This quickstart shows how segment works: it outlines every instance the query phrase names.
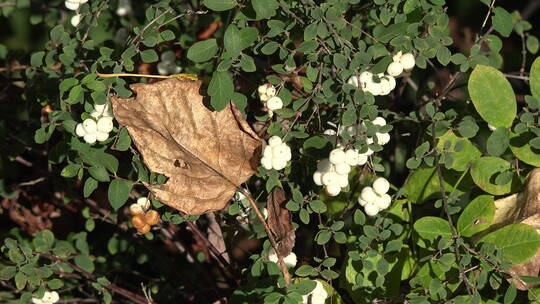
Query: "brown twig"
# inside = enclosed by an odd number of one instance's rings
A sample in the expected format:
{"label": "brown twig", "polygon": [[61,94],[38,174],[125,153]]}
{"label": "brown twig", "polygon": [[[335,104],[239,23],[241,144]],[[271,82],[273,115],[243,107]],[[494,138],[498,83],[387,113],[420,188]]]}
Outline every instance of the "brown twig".
{"label": "brown twig", "polygon": [[[114,284],[110,283],[110,284],[103,286],[106,288],[121,295],[126,298],[138,304],[148,304],[153,303],[148,301],[145,297],[120,287]],[[97,281],[97,276],[75,265],[56,256],[44,253],[34,252],[34,253],[39,255],[44,258],[48,259],[52,261],[63,263],[72,268],[78,272],[88,280]]]}

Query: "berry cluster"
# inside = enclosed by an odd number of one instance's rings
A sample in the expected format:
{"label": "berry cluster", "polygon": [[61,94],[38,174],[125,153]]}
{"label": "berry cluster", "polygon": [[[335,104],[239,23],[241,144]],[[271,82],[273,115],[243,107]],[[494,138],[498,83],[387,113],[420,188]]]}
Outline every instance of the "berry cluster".
{"label": "berry cluster", "polygon": [[[283,259],[284,263],[290,268],[292,268],[296,266],[297,262],[297,257],[295,253],[291,252],[288,256]],[[271,247],[268,251],[268,260],[277,264],[278,262],[278,258],[277,254],[274,249],[274,248]]]}
{"label": "berry cluster", "polygon": [[156,210],[151,210],[147,211],[150,207],[150,201],[147,197],[142,197],[137,200],[137,203],[130,205],[130,212],[133,217],[132,218],[131,222],[136,229],[139,234],[145,234],[149,232],[151,228],[151,226],[157,224],[159,221],[159,214]]}
{"label": "berry cluster", "polygon": [[412,69],[415,65],[415,60],[414,55],[410,53],[403,54],[400,52],[393,56],[393,61],[387,68],[387,73],[389,74],[380,73],[376,75],[368,71],[362,72],[359,77],[355,75],[351,76],[348,80],[347,83],[360,88],[363,92],[368,92],[375,96],[382,95],[380,96],[387,95],[395,88],[396,84],[395,77],[399,76],[405,70],[407,71]]}
{"label": "berry cluster", "polygon": [[393,62],[389,65],[387,69],[387,73],[391,76],[396,77],[400,75],[404,70],[407,71],[411,70],[415,65],[415,59],[413,54],[409,53],[404,54],[403,55],[401,51],[394,55],[393,58]]}
{"label": "berry cluster", "polygon": [[263,102],[265,106],[268,110],[269,115],[271,116],[273,115],[273,111],[278,110],[283,108],[283,102],[280,97],[276,96],[276,90],[273,85],[269,84],[265,84],[258,87],[258,91],[260,100]]}
{"label": "berry cluster", "polygon": [[76,135],[83,138],[88,144],[93,144],[97,141],[102,142],[109,138],[109,134],[113,129],[113,118],[108,103],[103,105],[95,105],[95,108],[91,115],[92,118],[87,118],[81,123],[77,124],[76,129]]}
{"label": "berry cluster", "polygon": [[261,162],[262,166],[266,169],[269,170],[273,169],[277,170],[281,170],[285,168],[292,157],[291,150],[287,144],[283,142],[281,138],[277,136],[272,136],[268,141],[268,145],[264,148],[263,155]]}
{"label": "berry cluster", "polygon": [[380,177],[373,182],[372,187],[367,187],[363,188],[359,197],[358,198],[358,203],[364,207],[365,213],[369,216],[374,216],[380,211],[385,209],[389,207],[391,203],[391,197],[386,193],[389,191],[390,185],[388,181],[384,178]]}
{"label": "berry cluster", "polygon": [[368,153],[359,153],[359,151],[355,149],[350,149],[345,151],[341,148],[336,148],[330,152],[329,158],[324,159],[317,164],[317,170],[313,175],[314,183],[320,186],[324,186],[325,192],[330,196],[336,196],[340,193],[342,189],[347,187],[349,183],[348,175],[351,170],[351,167],[366,164],[368,157]]}
{"label": "berry cluster", "polygon": [[172,75],[180,73],[182,69],[181,67],[177,66],[175,61],[176,59],[176,54],[172,51],[169,50],[164,52],[160,55],[161,60],[157,65],[157,69],[159,74],[162,75]]}
{"label": "berry cluster", "polygon": [[[366,132],[368,130],[364,122],[359,127],[355,126],[346,126],[348,127],[340,126],[337,132],[332,129],[328,129],[324,131],[324,134],[328,136],[330,141],[336,144],[337,148],[344,145],[338,141],[338,135],[345,131],[350,137],[362,136],[362,132]],[[376,132],[375,136],[379,145],[386,145],[390,140],[390,135],[386,132]],[[386,125],[386,120],[382,117],[378,117],[371,121],[372,124],[377,126],[382,127]],[[374,143],[373,137],[367,137],[365,142],[369,145]],[[365,154],[369,156],[374,152],[368,148],[368,150]]]}

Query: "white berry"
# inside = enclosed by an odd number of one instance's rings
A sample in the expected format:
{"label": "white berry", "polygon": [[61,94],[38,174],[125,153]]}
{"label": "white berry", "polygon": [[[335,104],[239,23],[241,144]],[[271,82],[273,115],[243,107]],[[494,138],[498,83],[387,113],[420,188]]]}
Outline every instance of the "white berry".
{"label": "white berry", "polygon": [[387,69],[387,73],[391,76],[396,77],[400,75],[403,71],[403,66],[398,62],[391,62]]}
{"label": "white berry", "polygon": [[270,145],[269,145],[265,146],[265,147],[263,151],[263,157],[272,158],[273,155],[272,148]]}
{"label": "white berry", "polygon": [[325,193],[329,196],[338,196],[341,191],[341,187],[338,185],[329,185],[325,187]]}
{"label": "white berry", "polygon": [[377,196],[373,188],[368,186],[368,187],[363,188],[360,195],[361,199],[369,203],[369,202],[373,202],[376,200]]}
{"label": "white berry", "polygon": [[348,174],[338,174],[338,184],[341,188],[345,188],[349,185]]}
{"label": "white berry", "polygon": [[313,180],[316,185],[321,186],[323,185],[322,180],[322,173],[318,171],[314,172],[313,176]]}
{"label": "white berry", "polygon": [[329,157],[330,162],[335,165],[337,164],[344,163],[345,161],[345,152],[341,149],[335,149],[331,151]]}
{"label": "white berry", "polygon": [[149,209],[151,204],[150,200],[148,198],[144,197],[141,197],[137,199],[137,205],[141,206],[141,208],[145,211]]}
{"label": "white berry", "polygon": [[97,122],[92,119],[88,118],[83,121],[83,127],[87,134],[88,133],[96,133],[97,131]]}
{"label": "white berry", "polygon": [[281,170],[285,168],[287,164],[287,160],[285,159],[277,158],[273,158],[272,161],[272,167],[276,170]]}
{"label": "white berry", "polygon": [[389,94],[391,91],[391,87],[390,83],[387,79],[383,78],[380,83],[379,82],[381,92],[380,95],[384,96]]}
{"label": "white berry", "polygon": [[350,166],[354,166],[358,165],[359,159],[359,157],[358,150],[354,149],[350,149],[345,152],[345,163]]}
{"label": "white berry", "polygon": [[375,201],[375,203],[379,209],[383,210],[388,208],[390,206],[391,202],[391,196],[387,194],[382,194],[384,195],[380,195]]}
{"label": "white berry", "polygon": [[89,133],[85,134],[83,138],[84,138],[85,142],[89,143],[90,144],[94,144],[96,142],[97,138],[97,134],[95,133]]}
{"label": "white berry", "polygon": [[415,64],[415,60],[414,55],[410,53],[405,53],[407,54],[403,54],[400,58],[400,62],[404,69],[407,70],[414,68]]}
{"label": "white berry", "polygon": [[76,127],[75,132],[77,136],[82,137],[86,134],[86,132],[84,128],[82,123],[78,123]]}
{"label": "white berry", "polygon": [[100,132],[108,133],[111,132],[114,126],[112,117],[101,117],[97,122],[97,130]]}
{"label": "white berry", "polygon": [[282,139],[279,137],[277,136],[273,136],[269,138],[268,143],[271,147],[273,147],[281,144],[282,143]]}
{"label": "white berry", "polygon": [[371,217],[377,215],[377,214],[379,211],[379,209],[375,203],[371,202],[367,202],[364,208],[366,214]]}
{"label": "white berry", "polygon": [[268,99],[266,105],[268,108],[269,109],[273,111],[278,110],[283,108],[283,102],[280,97],[276,96],[275,96]]}
{"label": "white berry", "polygon": [[365,71],[360,74],[360,79],[359,77],[360,82],[365,83],[371,83],[373,80],[373,74],[371,72]]}
{"label": "white berry", "polygon": [[[385,194],[389,191],[390,187],[390,183],[385,178],[381,177],[378,177],[373,183],[373,189],[376,194],[381,195]],[[365,199],[367,200],[365,201],[371,201],[369,200]]]}
{"label": "white berry", "polygon": [[261,94],[260,96],[260,100],[264,102],[265,102],[270,98],[265,94]]}
{"label": "white berry", "polygon": [[[357,165],[363,165],[367,162],[368,158],[368,155],[366,154],[358,154],[358,161]],[[368,149],[368,151],[372,151],[370,150]]]}
{"label": "white berry", "polygon": [[135,214],[134,215],[138,214],[142,214],[144,212],[141,206],[137,204],[131,204],[130,206],[130,210],[131,214]]}
{"label": "white berry", "polygon": [[272,86],[271,86],[267,88],[266,91],[266,95],[270,97],[271,97],[275,96],[276,92],[276,89]]}
{"label": "white berry", "polygon": [[386,124],[386,120],[382,117],[376,117],[372,122],[372,124],[380,126],[385,126]]}
{"label": "white berry", "polygon": [[287,145],[283,144],[281,144],[272,147],[272,157],[275,158],[279,158],[289,160],[288,156],[290,155],[290,149]]}
{"label": "white berry", "polygon": [[390,85],[390,90],[394,90],[396,86],[396,82],[395,78],[391,76],[387,76],[387,79]]}
{"label": "white berry", "polygon": [[94,133],[96,134],[96,140],[100,142],[107,140],[109,137],[109,133],[101,132],[97,131],[99,132]]}
{"label": "white berry", "polygon": [[360,86],[359,85],[358,77],[354,75],[352,76],[348,79],[347,83],[356,87]]}
{"label": "white berry", "polygon": [[74,1],[66,0],[65,3],[66,8],[70,10],[77,10],[79,8],[80,4],[79,2]]}
{"label": "white berry", "polygon": [[348,174],[351,170],[351,167],[346,163],[342,163],[335,165],[335,169],[336,173],[343,175],[344,175]]}
{"label": "white berry", "polygon": [[382,145],[386,145],[390,140],[390,135],[387,133],[381,133],[377,132],[376,135],[378,143],[378,144]]}
{"label": "white berry", "polygon": [[266,94],[267,90],[267,86],[266,85],[262,85],[258,87],[258,93],[262,95],[262,94]]}
{"label": "white berry", "polygon": [[358,202],[361,206],[364,206],[368,203],[359,196],[357,200]]}
{"label": "white berry", "polygon": [[338,175],[334,172],[327,172],[322,175],[322,183],[327,186],[333,185],[337,185],[338,183]]}
{"label": "white berry", "polygon": [[272,168],[272,158],[270,157],[263,157],[261,160],[261,165],[267,170],[271,170]]}
{"label": "white berry", "polygon": [[70,22],[73,27],[77,27],[79,24],[81,20],[82,15],[81,14],[77,14],[73,16],[70,20]]}

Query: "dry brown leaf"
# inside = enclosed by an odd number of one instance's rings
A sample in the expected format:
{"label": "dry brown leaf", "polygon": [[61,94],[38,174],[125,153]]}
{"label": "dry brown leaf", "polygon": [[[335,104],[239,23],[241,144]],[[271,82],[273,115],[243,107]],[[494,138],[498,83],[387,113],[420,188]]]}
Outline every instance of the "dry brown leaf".
{"label": "dry brown leaf", "polygon": [[[533,226],[540,234],[540,169],[534,169],[528,175],[526,181],[526,189],[521,193],[512,195],[495,201],[496,211],[492,225],[489,232],[512,223],[521,223]],[[540,271],[540,248],[534,257],[525,263],[513,266],[508,272],[516,276],[538,276]],[[518,289],[524,290],[533,286],[529,284],[525,284],[522,280],[509,279],[515,284]]]}
{"label": "dry brown leaf", "polygon": [[276,236],[276,240],[278,247],[276,251],[279,256],[286,257],[291,253],[295,243],[295,231],[292,222],[292,217],[290,212],[285,206],[287,199],[284,191],[282,188],[276,187],[269,195],[267,200],[268,220],[268,225],[273,234]]}
{"label": "dry brown leaf", "polygon": [[205,107],[200,90],[201,82],[182,81],[175,79],[169,79],[151,84],[135,84],[130,87],[137,97],[125,99],[115,96],[111,97],[114,115],[120,124],[126,126],[145,163],[150,170],[166,175],[169,179],[164,185],[146,185],[160,201],[176,209],[191,215],[196,215],[223,209],[234,194],[238,185],[246,181],[255,171],[259,158],[261,142],[235,107],[230,104],[221,112],[214,112]]}

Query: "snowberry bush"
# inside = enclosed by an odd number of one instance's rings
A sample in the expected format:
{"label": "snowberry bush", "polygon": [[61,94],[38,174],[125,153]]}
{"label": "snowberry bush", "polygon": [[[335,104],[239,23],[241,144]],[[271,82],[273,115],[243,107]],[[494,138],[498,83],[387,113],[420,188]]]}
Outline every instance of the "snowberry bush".
{"label": "snowberry bush", "polygon": [[539,225],[540,195],[540,65],[535,5],[497,1],[391,0],[221,0],[179,1],[88,0],[42,1],[17,0],[0,2],[0,147],[1,242],[0,253],[0,303],[315,303],[539,303],[540,240]]}

